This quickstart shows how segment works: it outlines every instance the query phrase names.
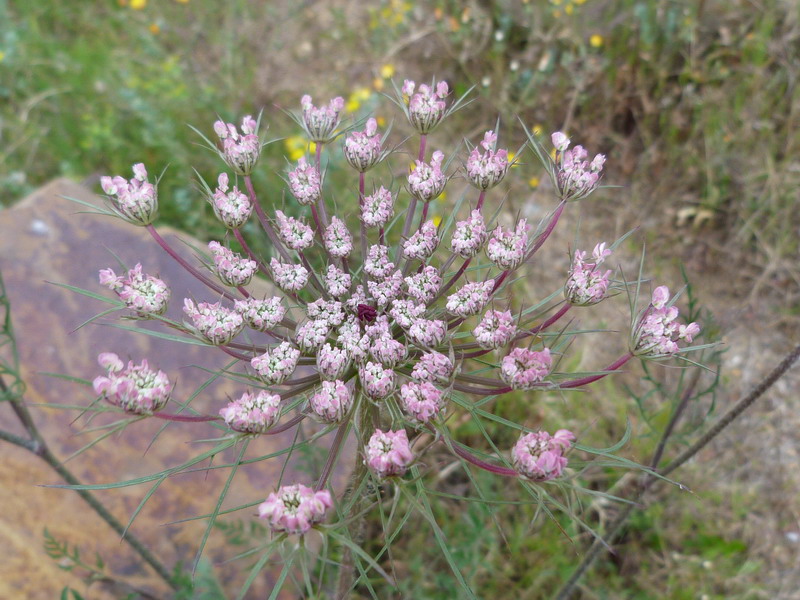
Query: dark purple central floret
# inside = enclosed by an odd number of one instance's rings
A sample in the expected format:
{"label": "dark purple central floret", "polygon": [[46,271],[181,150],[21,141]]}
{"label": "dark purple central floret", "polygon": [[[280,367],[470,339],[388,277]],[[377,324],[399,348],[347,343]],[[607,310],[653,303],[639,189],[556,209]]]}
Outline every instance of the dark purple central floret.
{"label": "dark purple central floret", "polygon": [[359,320],[370,322],[374,321],[377,316],[377,311],[374,307],[364,304],[358,304],[357,308],[357,312]]}

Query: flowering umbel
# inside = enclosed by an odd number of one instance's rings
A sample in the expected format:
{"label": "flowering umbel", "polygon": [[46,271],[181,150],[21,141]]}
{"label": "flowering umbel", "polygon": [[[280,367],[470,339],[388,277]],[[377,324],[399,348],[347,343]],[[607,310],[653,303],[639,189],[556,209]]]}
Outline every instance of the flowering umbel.
{"label": "flowering umbel", "polygon": [[391,431],[383,431],[377,428],[371,437],[365,448],[365,463],[374,474],[381,478],[403,475],[413,460],[413,454],[410,448],[409,441],[405,430]]}
{"label": "flowering umbel", "polygon": [[148,175],[145,167],[141,162],[133,165],[134,178],[127,180],[119,176],[111,177],[107,176],[101,177],[101,186],[110,201],[112,210],[119,216],[134,225],[147,226],[156,218],[158,208],[157,187],[148,181]]}
{"label": "flowering umbel", "polygon": [[568,462],[564,454],[571,446],[575,438],[574,434],[567,430],[559,430],[552,436],[546,432],[534,432],[523,435],[515,445],[511,453],[514,468],[523,476],[535,482],[547,481],[561,476]]}
{"label": "flowering umbel", "polygon": [[261,146],[258,136],[258,122],[249,115],[243,118],[241,128],[237,129],[235,125],[218,120],[214,124],[214,130],[220,140],[222,146],[221,157],[225,160],[226,164],[238,174],[246,176],[250,174],[258,160],[261,150]]}
{"label": "flowering umbel", "polygon": [[101,284],[116,292],[120,299],[140,317],[146,317],[150,315],[161,315],[166,311],[170,296],[170,290],[161,279],[145,274],[139,262],[135,267],[129,270],[125,276],[117,275],[111,268],[99,271],[99,280]]}
{"label": "flowering umbel", "polygon": [[274,493],[270,494],[264,502],[259,505],[258,512],[260,518],[267,520],[273,531],[294,534],[304,534],[324,518],[326,510],[334,505],[329,491],[323,490],[317,492],[302,484],[284,486]]}
{"label": "flowering umbel", "polygon": [[93,382],[94,391],[112,404],[117,406],[130,413],[140,415],[150,415],[162,409],[169,399],[172,387],[167,376],[164,372],[151,369],[146,359],[137,365],[131,360],[126,369],[120,358],[115,353],[101,353],[98,357],[98,364],[107,370],[107,375],[96,377]]}
{"label": "flowering umbel", "polygon": [[679,314],[678,308],[670,303],[670,296],[669,289],[665,286],[660,286],[653,291],[651,304],[644,312],[634,330],[633,339],[633,352],[638,355],[652,357],[658,357],[674,355],[680,351],[679,341],[692,342],[694,337],[700,333],[700,326],[694,322],[684,325],[677,322]]}
{"label": "flowering umbel", "polygon": [[587,306],[595,304],[601,301],[605,298],[609,285],[609,278],[612,270],[601,271],[599,267],[611,253],[610,249],[605,249],[605,243],[598,243],[592,253],[593,262],[586,262],[587,252],[583,251],[576,251],[565,288],[565,297],[570,304],[581,306]]}
{"label": "flowering umbel", "polygon": [[263,433],[270,429],[278,420],[280,416],[280,396],[261,390],[256,393],[246,392],[239,398],[229,403],[225,408],[221,409],[219,413],[230,428],[238,432],[253,434]]}
{"label": "flowering umbel", "polygon": [[319,143],[324,143],[328,142],[335,137],[335,131],[340,119],[339,114],[344,107],[344,101],[342,97],[337,97],[331,100],[327,106],[323,106],[317,107],[312,104],[312,98],[308,95],[304,95],[301,100],[302,112],[302,122],[309,139],[314,142]]}
{"label": "flowering umbel", "polygon": [[598,186],[602,170],[606,159],[604,155],[600,154],[595,155],[591,162],[587,161],[588,153],[580,144],[569,150],[571,141],[563,132],[554,132],[552,136],[552,141],[556,151],[555,167],[556,171],[556,182],[560,197],[564,200],[577,200],[589,195]]}
{"label": "flowering umbel", "polygon": [[402,89],[403,99],[406,105],[406,113],[410,122],[420,134],[426,134],[434,130],[446,114],[447,105],[445,100],[449,94],[449,87],[445,81],[434,82],[430,85],[424,84],[417,85],[414,81],[405,80]]}
{"label": "flowering umbel", "polygon": [[[374,118],[366,120],[362,132],[341,125],[342,98],[318,107],[305,95],[296,122],[316,146],[312,158],[295,156],[286,178],[289,194],[259,199],[251,176],[262,151],[254,118],[245,116],[240,127],[219,121],[213,125],[221,144],[220,156],[237,175],[236,186],[226,173],[219,174],[214,192],[206,185],[205,194],[227,231],[225,238],[208,244],[214,265],[200,256],[200,270],[192,266],[150,226],[157,208],[156,191],[141,163],[134,166],[134,179],[103,178],[102,186],[120,217],[146,228],[163,249],[210,289],[206,299],[184,298],[184,322],[163,318],[170,292],[165,283],[136,267],[123,276],[104,269],[99,278],[140,317],[148,316],[179,334],[166,337],[214,347],[229,363],[216,374],[248,385],[248,390],[225,406],[221,400],[209,415],[157,413],[157,419],[223,421],[224,441],[252,453],[259,435],[298,440],[274,455],[291,455],[298,445],[326,444],[324,466],[314,472],[313,488],[298,484],[282,486],[259,506],[259,513],[276,533],[302,534],[322,522],[334,499],[330,482],[337,461],[353,443],[359,463],[352,476],[380,480],[383,490],[417,484],[431,470],[454,459],[468,466],[535,485],[563,476],[574,435],[569,431],[526,433],[513,448],[509,465],[494,448],[472,448],[459,439],[464,422],[488,420],[522,429],[507,413],[495,414],[498,398],[518,390],[519,401],[537,405],[537,395],[557,390],[567,405],[575,400],[568,390],[583,388],[615,371],[634,357],[662,359],[676,354],[700,332],[697,323],[681,324],[666,286],[655,289],[650,305],[635,319],[626,353],[606,368],[575,375],[558,372],[575,336],[592,330],[570,326],[564,315],[575,306],[591,306],[609,296],[610,272],[600,268],[610,252],[602,242],[591,253],[576,251],[570,264],[553,265],[535,255],[552,234],[570,200],[582,199],[597,188],[605,158],[600,154],[589,162],[587,153],[561,133],[553,134],[554,159],[532,137],[528,143],[554,178],[558,196],[541,224],[507,217],[495,187],[509,174],[509,157],[490,130],[478,146],[459,156],[427,148],[427,137],[462,101],[456,98],[448,108],[450,89],[445,82],[418,85],[407,80],[397,101],[419,136],[405,186],[393,181],[406,167],[386,152]],[[143,363],[126,368],[115,354],[100,355],[107,373],[93,382],[97,393],[129,412],[143,416],[164,408],[172,388],[165,375]],[[570,270],[564,290],[516,289],[530,263],[542,270]],[[456,204],[432,202],[444,192],[451,164],[464,166],[449,174],[470,184]],[[336,529],[348,526],[360,501],[337,503],[337,523],[319,530],[337,537]],[[375,490],[362,478],[347,487],[367,497]],[[260,225],[266,245],[247,241]],[[353,189],[331,189],[350,173]],[[261,275],[268,281],[270,292],[254,285]],[[340,133],[345,135],[343,146],[328,144]],[[331,152],[344,153],[341,161],[328,160]],[[262,458],[247,458],[238,464],[258,463]],[[443,453],[425,456],[436,445]],[[322,164],[332,176],[322,179]]]}

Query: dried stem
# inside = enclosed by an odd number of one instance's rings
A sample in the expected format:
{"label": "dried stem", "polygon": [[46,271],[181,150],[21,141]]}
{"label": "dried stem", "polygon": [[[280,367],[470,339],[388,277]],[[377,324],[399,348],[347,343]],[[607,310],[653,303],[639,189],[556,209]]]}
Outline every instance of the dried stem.
{"label": "dried stem", "polygon": [[[779,380],[800,357],[800,345],[798,345],[758,384],[743,398],[738,401],[714,426],[692,445],[663,469],[657,472],[662,476],[667,476],[688,461],[766,392],[775,382]],[[628,504],[610,525],[604,541],[595,540],[586,553],[583,560],[556,596],[556,600],[567,600],[577,584],[602,551],[616,541],[622,530],[625,523],[635,507],[635,504]],[[655,475],[647,474],[640,486],[634,501],[640,500],[646,490],[659,479]],[[678,416],[678,411],[682,412],[688,394],[692,392],[694,386],[690,385],[670,424],[665,432],[671,434]],[[660,463],[660,455],[663,451],[662,447],[666,442],[666,436],[662,438],[652,464]]]}
{"label": "dried stem", "polygon": [[[81,481],[70,471],[63,464],[50,450],[38,429],[35,425],[22,399],[18,398],[10,401],[12,408],[29,435],[31,439],[26,440],[12,434],[0,431],[0,439],[13,443],[28,450],[46,462],[68,485],[75,486],[82,485]],[[97,514],[104,521],[146,562],[150,565],[163,580],[173,589],[178,589],[178,585],[174,581],[169,571],[163,563],[155,557],[141,540],[132,533],[108,511],[104,505],[88,490],[76,489],[75,491]],[[4,393],[9,390],[0,376],[0,388]]]}

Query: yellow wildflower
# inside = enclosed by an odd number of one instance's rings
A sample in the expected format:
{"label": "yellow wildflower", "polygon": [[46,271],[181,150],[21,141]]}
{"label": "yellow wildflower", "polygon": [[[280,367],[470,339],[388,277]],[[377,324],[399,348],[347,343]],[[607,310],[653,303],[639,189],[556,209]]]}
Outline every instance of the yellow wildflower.
{"label": "yellow wildflower", "polygon": [[395,69],[394,65],[387,63],[382,66],[380,70],[380,76],[384,79],[389,79],[395,75]]}
{"label": "yellow wildflower", "polygon": [[528,181],[528,185],[532,188],[534,189],[537,188],[540,184],[540,180],[538,177],[534,176],[535,177],[531,177]]}
{"label": "yellow wildflower", "polygon": [[572,15],[574,11],[574,8],[572,4],[567,4],[564,9],[565,13],[568,15]]}
{"label": "yellow wildflower", "polygon": [[541,135],[543,131],[543,128],[541,124],[535,124],[532,129],[532,133],[537,136]]}
{"label": "yellow wildflower", "polygon": [[379,127],[385,127],[386,123],[386,121],[385,117],[381,116],[376,116],[376,121]]}
{"label": "yellow wildflower", "polygon": [[289,136],[284,141],[284,145],[288,159],[292,162],[294,162],[298,160],[308,152],[310,154],[314,154],[316,151],[316,144],[313,142],[309,143],[306,139],[300,136]]}
{"label": "yellow wildflower", "polygon": [[434,226],[438,228],[440,225],[442,221],[442,217],[437,215],[435,216],[433,216],[432,219]]}
{"label": "yellow wildflower", "polygon": [[130,0],[130,5],[131,9],[136,10],[141,10],[145,8],[147,4],[147,0]]}
{"label": "yellow wildflower", "polygon": [[370,98],[372,94],[371,90],[366,87],[359,87],[349,97],[345,107],[348,112],[354,112],[359,109],[362,103]]}
{"label": "yellow wildflower", "polygon": [[155,35],[159,33],[160,32],[160,28],[158,24],[156,23],[151,23],[148,28],[151,33]]}
{"label": "yellow wildflower", "polygon": [[601,47],[604,43],[604,39],[602,35],[594,34],[590,36],[589,42],[592,47],[597,48]]}

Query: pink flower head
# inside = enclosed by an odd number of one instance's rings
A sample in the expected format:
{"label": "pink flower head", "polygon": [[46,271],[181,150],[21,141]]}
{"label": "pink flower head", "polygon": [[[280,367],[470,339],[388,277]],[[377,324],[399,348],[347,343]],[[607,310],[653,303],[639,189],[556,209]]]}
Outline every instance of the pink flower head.
{"label": "pink flower head", "polygon": [[425,306],[418,304],[414,301],[409,299],[397,299],[392,302],[389,314],[394,321],[404,329],[410,328],[415,320],[420,317],[425,313]]}
{"label": "pink flower head", "polygon": [[335,132],[340,120],[339,114],[344,107],[344,101],[342,97],[337,97],[331,100],[327,106],[316,107],[312,103],[312,98],[308,95],[304,95],[301,100],[303,126],[310,140],[317,143],[327,143],[336,137]]}
{"label": "pink flower head", "polygon": [[325,287],[330,295],[335,298],[341,298],[347,294],[351,285],[351,275],[343,271],[335,265],[330,264],[327,268],[326,274],[324,280]]}
{"label": "pink flower head", "polygon": [[395,270],[392,274],[387,276],[381,281],[368,280],[367,285],[368,290],[376,306],[382,310],[389,306],[393,300],[397,298],[400,294],[402,289],[403,279],[401,270]]}
{"label": "pink flower head", "polygon": [[367,361],[363,366],[359,367],[359,379],[362,387],[366,395],[375,400],[379,400],[387,397],[393,392],[395,383],[395,375],[393,370],[385,367],[377,362]]}
{"label": "pink flower head", "polygon": [[515,390],[525,390],[532,389],[536,383],[541,382],[550,372],[552,365],[552,360],[549,348],[537,352],[523,348],[515,348],[502,360],[500,377]]}
{"label": "pink flower head", "polygon": [[466,220],[457,222],[451,241],[451,250],[463,258],[470,258],[474,256],[479,252],[486,240],[488,235],[485,223],[480,211],[473,210],[470,217]]}
{"label": "pink flower head", "polygon": [[515,320],[510,311],[488,310],[479,324],[472,332],[479,346],[486,350],[490,350],[502,347],[508,345],[513,339],[517,332],[517,328]]}
{"label": "pink flower head", "polygon": [[285,263],[280,262],[276,257],[272,257],[270,263],[270,267],[273,273],[273,277],[276,284],[285,292],[291,293],[299,291],[307,284],[309,276],[309,271],[299,264]]}
{"label": "pink flower head", "polygon": [[405,80],[402,89],[407,108],[406,113],[410,122],[420,134],[426,134],[432,131],[447,114],[445,98],[449,95],[448,83],[441,81],[432,85],[420,84],[418,90],[414,81]]}
{"label": "pink flower head", "polygon": [[442,279],[438,269],[428,264],[419,272],[414,275],[405,278],[406,287],[410,296],[420,303],[426,304],[434,299],[440,288]]}
{"label": "pink flower head", "polygon": [[605,298],[609,285],[609,278],[611,270],[602,271],[598,269],[599,265],[611,254],[611,250],[605,248],[605,243],[598,243],[593,250],[593,262],[586,262],[587,251],[576,251],[574,259],[565,288],[565,297],[570,304],[581,306],[587,306],[595,304],[601,301]]}
{"label": "pink flower head", "polygon": [[353,404],[353,396],[351,390],[340,380],[323,381],[320,388],[309,398],[309,407],[313,416],[318,420],[324,423],[340,423],[349,412]]}
{"label": "pink flower head", "polygon": [[261,147],[258,136],[258,123],[249,115],[243,118],[240,131],[232,123],[225,123],[219,120],[214,123],[214,129],[222,144],[222,150],[220,155],[230,168],[240,175],[246,176],[250,175],[259,158]]}
{"label": "pink flower head", "polygon": [[241,433],[256,434],[264,433],[277,423],[281,415],[280,406],[281,399],[279,395],[271,394],[264,390],[255,393],[245,392],[239,399],[232,401],[225,407],[219,411],[226,424],[233,430]]}
{"label": "pink flower head", "polygon": [[244,320],[240,314],[224,307],[219,302],[214,304],[201,302],[196,305],[191,299],[184,299],[184,313],[191,319],[195,331],[211,344],[218,345],[228,344],[244,327]]}
{"label": "pink flower head", "polygon": [[110,177],[104,176],[100,178],[102,190],[107,194],[111,209],[120,217],[132,224],[143,226],[149,225],[156,217],[158,209],[157,189],[155,185],[148,182],[146,169],[142,163],[138,163],[133,166],[134,177],[128,181],[119,176]]}
{"label": "pink flower head", "polygon": [[325,490],[317,491],[301,484],[283,486],[275,493],[271,493],[264,502],[259,505],[258,509],[260,518],[266,519],[274,532],[283,532],[291,534],[304,534],[313,526],[323,520],[326,510],[334,505],[329,491]]}
{"label": "pink flower head", "polygon": [[418,382],[412,381],[401,386],[400,395],[400,404],[403,411],[414,421],[418,423],[426,423],[437,416],[441,411],[444,406],[443,392],[437,388],[430,382]]}
{"label": "pink flower head", "polygon": [[447,327],[445,321],[420,318],[415,318],[407,331],[407,336],[413,343],[422,348],[432,348],[441,345],[446,337]]}
{"label": "pink flower head", "polygon": [[415,168],[408,174],[408,187],[411,194],[421,201],[428,202],[438,197],[443,192],[448,179],[444,174],[441,167],[443,162],[444,156],[442,152],[437,150],[433,153],[431,161],[429,164],[419,160],[415,162]]}
{"label": "pink flower head", "polygon": [[170,383],[166,374],[161,371],[155,371],[149,367],[147,360],[143,360],[139,365],[129,362],[127,368],[123,368],[123,363],[115,353],[101,353],[98,357],[98,363],[107,370],[107,375],[96,377],[93,382],[94,392],[102,396],[110,403],[121,408],[127,412],[139,415],[150,415],[162,409],[166,404],[169,398],[173,387]]}
{"label": "pink flower head", "polygon": [[340,218],[333,216],[330,223],[325,232],[323,240],[325,247],[332,257],[343,258],[348,257],[352,249],[352,237],[345,224]]}
{"label": "pink flower head", "polygon": [[503,226],[498,226],[494,231],[486,249],[487,256],[500,268],[506,270],[513,270],[521,263],[525,255],[530,227],[525,219],[520,219],[517,224],[515,230],[504,230]]}
{"label": "pink flower head", "polygon": [[370,118],[367,122],[364,132],[353,132],[345,139],[344,146],[344,154],[347,161],[353,168],[362,173],[367,171],[380,161],[383,157],[381,136],[377,132],[377,123],[374,118]]}
{"label": "pink flower head", "polygon": [[488,302],[492,291],[494,287],[494,280],[490,279],[483,282],[469,282],[464,285],[456,292],[448,297],[446,305],[447,311],[457,316],[464,318],[480,313]]}
{"label": "pink flower head", "polygon": [[424,261],[433,255],[440,242],[436,226],[432,220],[428,220],[407,240],[403,243],[403,254],[406,259],[416,259]]}
{"label": "pink flower head", "polygon": [[382,186],[371,195],[364,197],[361,207],[361,219],[367,227],[384,227],[394,215],[394,204],[395,200],[390,191]]}
{"label": "pink flower head", "polygon": [[413,456],[405,429],[401,429],[397,431],[384,431],[376,429],[364,450],[365,454],[364,462],[372,472],[382,479],[384,478],[403,475],[413,460]]}
{"label": "pink flower head", "polygon": [[368,255],[364,262],[364,270],[367,274],[376,279],[383,279],[395,271],[395,265],[388,260],[389,250],[387,246],[380,244],[371,245],[368,251]]}
{"label": "pink flower head", "polygon": [[637,356],[658,357],[674,355],[681,350],[677,342],[683,340],[690,344],[700,331],[700,327],[696,322],[684,325],[678,323],[679,310],[675,305],[669,305],[670,299],[669,289],[665,286],[659,286],[653,292],[651,305],[641,316],[634,330],[632,345]]}
{"label": "pink flower head", "polygon": [[405,360],[408,354],[406,346],[399,341],[387,335],[373,340],[370,346],[370,356],[386,368],[393,368]]}
{"label": "pink flower head", "polygon": [[257,356],[251,359],[251,365],[261,380],[270,385],[276,385],[283,382],[295,371],[300,355],[300,351],[295,348],[288,342],[283,342],[266,351],[263,355]]}
{"label": "pink flower head", "polygon": [[112,269],[104,269],[99,272],[99,279],[101,284],[116,292],[120,299],[140,317],[146,317],[150,315],[161,315],[166,311],[171,292],[163,281],[155,277],[143,273],[141,263],[138,264],[124,276],[117,276]]}
{"label": "pink flower head", "polygon": [[370,340],[368,336],[362,332],[359,320],[355,317],[350,316],[339,328],[338,331],[339,336],[337,341],[344,349],[349,357],[360,364],[366,358]]}
{"label": "pink flower head", "polygon": [[331,324],[327,320],[321,319],[310,319],[298,326],[295,335],[295,342],[302,351],[306,353],[310,353],[319,349],[327,338],[332,328]]}
{"label": "pink flower head", "polygon": [[561,476],[568,462],[564,454],[571,446],[575,438],[574,434],[567,430],[563,429],[558,431],[552,436],[546,432],[529,433],[522,436],[512,449],[511,453],[513,466],[522,476],[536,482],[542,482],[554,479]]}
{"label": "pink flower head", "polygon": [[297,251],[301,251],[310,247],[313,243],[314,239],[312,229],[307,225],[294,217],[286,216],[281,210],[276,210],[275,215],[278,226],[277,230],[281,239],[286,246]]}
{"label": "pink flower head", "polygon": [[236,186],[229,188],[229,179],[227,173],[221,173],[218,178],[218,186],[209,200],[212,206],[215,215],[228,229],[237,229],[243,226],[251,215],[253,208],[252,204],[246,195],[241,192]]}
{"label": "pink flower head", "polygon": [[308,164],[305,157],[300,157],[297,163],[297,167],[288,173],[288,183],[291,191],[297,201],[304,206],[313,204],[320,198],[321,192],[321,178],[319,172],[315,166]]}
{"label": "pink flower head", "polygon": [[588,153],[581,145],[568,150],[571,141],[561,132],[555,132],[551,138],[556,149],[556,183],[560,196],[564,200],[577,200],[587,196],[598,186],[602,169],[606,159],[604,155],[598,153],[591,162],[587,161]]}
{"label": "pink flower head", "polygon": [[221,281],[227,285],[235,287],[245,285],[250,282],[258,268],[257,263],[251,259],[247,259],[235,253],[215,240],[208,243],[208,247],[212,254],[217,274]]}
{"label": "pink flower head", "polygon": [[327,380],[333,380],[342,379],[350,367],[351,361],[349,355],[345,349],[326,343],[316,355],[317,368],[321,378]]}
{"label": "pink flower head", "polygon": [[308,317],[314,319],[328,322],[332,326],[337,326],[341,324],[345,317],[341,302],[334,300],[327,300],[320,298],[315,301],[308,304],[306,310]]}
{"label": "pink flower head", "polygon": [[234,306],[234,310],[241,315],[248,326],[258,331],[267,331],[276,327],[283,319],[287,310],[282,304],[282,300],[280,296],[276,296],[271,298],[262,300],[251,297],[244,300],[236,300]]}
{"label": "pink flower head", "polygon": [[440,383],[448,381],[452,376],[454,371],[454,367],[451,361],[446,355],[433,351],[422,353],[413,368],[411,376],[415,381],[422,382]]}
{"label": "pink flower head", "polygon": [[551,136],[551,138],[553,145],[558,152],[563,152],[570,146],[570,141],[568,137],[562,132],[554,132]]}
{"label": "pink flower head", "polygon": [[480,145],[485,149],[482,155],[477,146],[473,148],[466,165],[467,178],[473,186],[481,190],[487,190],[499,184],[505,176],[508,168],[508,152],[504,149],[495,151],[497,138],[493,131],[487,131]]}

